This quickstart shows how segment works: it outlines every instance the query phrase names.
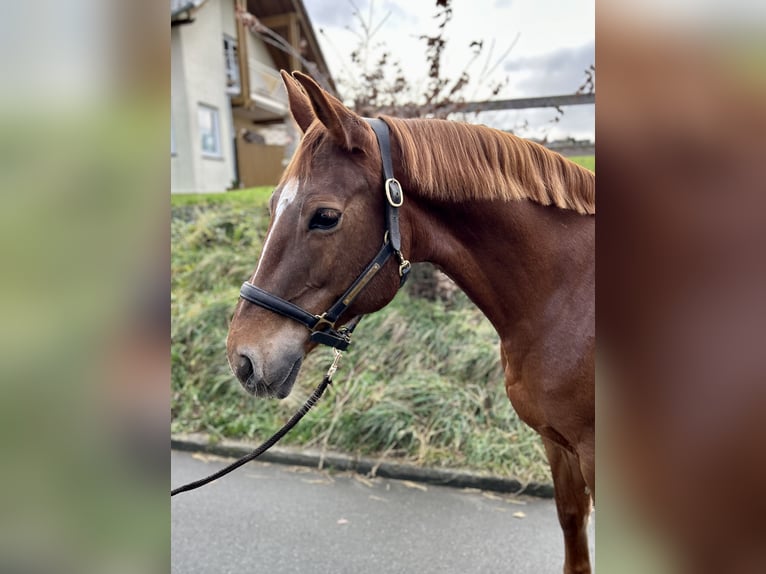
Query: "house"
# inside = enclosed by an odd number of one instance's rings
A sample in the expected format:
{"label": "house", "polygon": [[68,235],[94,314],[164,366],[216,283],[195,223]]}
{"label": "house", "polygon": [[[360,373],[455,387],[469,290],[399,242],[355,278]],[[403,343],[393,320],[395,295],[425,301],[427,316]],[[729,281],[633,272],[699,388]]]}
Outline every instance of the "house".
{"label": "house", "polygon": [[278,70],[302,70],[314,75],[327,89],[336,90],[302,0],[171,0],[171,192],[218,192],[233,188],[275,184],[299,136],[288,113],[287,97]]}

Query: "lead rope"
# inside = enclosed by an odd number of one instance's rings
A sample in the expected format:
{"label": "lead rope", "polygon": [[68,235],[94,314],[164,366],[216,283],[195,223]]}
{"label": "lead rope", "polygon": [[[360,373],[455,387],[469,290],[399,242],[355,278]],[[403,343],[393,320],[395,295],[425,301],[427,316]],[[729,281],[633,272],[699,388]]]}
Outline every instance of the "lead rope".
{"label": "lead rope", "polygon": [[227,466],[204,478],[186,484],[171,490],[171,497],[179,493],[196,489],[222,477],[259,456],[275,444],[297,424],[320,399],[328,385],[332,383],[332,378],[337,370],[342,352],[334,348],[335,357],[323,379],[301,408],[289,419],[287,423],[272,436],[253,451]]}

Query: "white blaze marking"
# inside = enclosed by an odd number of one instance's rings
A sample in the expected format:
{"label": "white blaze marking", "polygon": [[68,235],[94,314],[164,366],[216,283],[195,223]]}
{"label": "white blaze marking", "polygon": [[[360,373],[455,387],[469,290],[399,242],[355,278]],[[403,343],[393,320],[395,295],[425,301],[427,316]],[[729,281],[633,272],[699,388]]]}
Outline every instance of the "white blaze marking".
{"label": "white blaze marking", "polygon": [[299,180],[295,179],[291,179],[286,182],[282,189],[278,203],[274,213],[274,218],[269,232],[267,235],[257,266],[251,282],[254,282],[265,256],[270,240],[277,225],[280,216],[284,211],[294,200],[299,189]]}
{"label": "white blaze marking", "polygon": [[274,222],[276,222],[280,215],[284,210],[295,198],[299,189],[299,180],[295,179],[290,179],[284,186],[281,192],[280,198],[276,209]]}

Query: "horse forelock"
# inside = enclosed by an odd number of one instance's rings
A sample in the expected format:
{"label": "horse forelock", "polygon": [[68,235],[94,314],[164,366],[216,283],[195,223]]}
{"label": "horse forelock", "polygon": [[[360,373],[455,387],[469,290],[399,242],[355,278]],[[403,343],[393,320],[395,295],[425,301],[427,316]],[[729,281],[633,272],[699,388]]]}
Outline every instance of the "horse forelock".
{"label": "horse forelock", "polygon": [[488,127],[442,120],[385,118],[402,153],[402,168],[407,179],[416,186],[420,194],[439,200],[456,201],[479,200],[513,200],[528,199],[544,205],[551,205],[585,214],[595,214],[595,176],[592,172],[533,142]]}
{"label": "horse forelock", "polygon": [[312,159],[317,149],[326,136],[326,132],[315,123],[306,132],[298,145],[294,154],[284,171],[280,181],[280,186],[291,180],[298,180],[305,181],[308,179],[312,163]]}

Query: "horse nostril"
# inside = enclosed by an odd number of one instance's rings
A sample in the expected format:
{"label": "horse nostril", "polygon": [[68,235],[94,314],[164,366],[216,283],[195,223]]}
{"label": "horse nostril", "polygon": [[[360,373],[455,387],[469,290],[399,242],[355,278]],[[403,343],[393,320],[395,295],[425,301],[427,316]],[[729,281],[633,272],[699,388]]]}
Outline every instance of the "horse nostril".
{"label": "horse nostril", "polygon": [[235,370],[236,375],[239,380],[244,383],[248,381],[253,374],[253,366],[251,361],[249,357],[243,355],[239,355],[239,356]]}

